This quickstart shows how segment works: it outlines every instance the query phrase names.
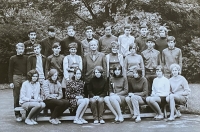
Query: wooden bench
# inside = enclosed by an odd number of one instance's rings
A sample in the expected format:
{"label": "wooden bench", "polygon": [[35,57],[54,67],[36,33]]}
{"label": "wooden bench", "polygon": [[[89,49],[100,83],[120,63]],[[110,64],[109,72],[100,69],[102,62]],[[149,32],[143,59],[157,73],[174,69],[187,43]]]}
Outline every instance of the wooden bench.
{"label": "wooden bench", "polygon": [[[74,120],[75,116],[71,116],[69,110],[67,109],[59,119],[60,120]],[[50,113],[48,111],[48,115],[45,116],[42,112],[41,112],[36,119],[38,121],[48,121],[50,117]],[[113,119],[115,118],[111,111],[109,110],[105,110],[103,117],[103,119]],[[91,120],[93,119],[93,116],[91,112],[90,108],[87,108],[87,109],[83,117],[84,119]],[[18,111],[20,111],[22,114],[23,118],[27,117],[26,116],[26,110],[21,107],[17,107],[13,110]],[[139,115],[143,118],[146,117],[144,118],[149,117],[154,117],[155,115],[155,113],[142,113]],[[126,120],[126,118],[131,118],[132,116],[132,114],[128,113],[130,114],[123,114],[123,116]]]}
{"label": "wooden bench", "polygon": [[[167,117],[167,116],[171,113],[166,111],[170,109],[169,107],[169,104],[166,104],[164,107],[164,115],[166,119]],[[186,107],[187,109],[187,102],[184,104],[175,104],[176,110],[176,111],[180,110],[180,107]]]}

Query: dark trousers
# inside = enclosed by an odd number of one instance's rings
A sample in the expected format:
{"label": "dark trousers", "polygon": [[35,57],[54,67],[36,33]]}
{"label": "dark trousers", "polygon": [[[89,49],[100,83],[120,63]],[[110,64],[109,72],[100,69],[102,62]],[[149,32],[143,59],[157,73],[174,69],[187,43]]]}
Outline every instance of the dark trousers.
{"label": "dark trousers", "polygon": [[96,100],[92,98],[90,98],[89,102],[90,100],[90,107],[93,114],[94,120],[99,120],[103,119],[104,105],[104,99],[105,98],[101,97],[97,100]]}
{"label": "dark trousers", "polygon": [[61,100],[55,99],[46,99],[48,100],[44,100],[45,105],[46,103],[46,108],[49,108],[51,111],[51,119],[53,119],[57,118],[63,114],[63,113],[70,105],[69,101],[65,99],[59,99]]}
{"label": "dark trousers", "polygon": [[89,84],[90,83],[85,83],[84,86],[84,95],[87,99],[88,97],[88,88],[87,88]]}
{"label": "dark trousers", "polygon": [[148,82],[148,95],[151,95],[152,89],[153,80],[157,77],[155,71],[146,71],[145,74],[145,76]]}
{"label": "dark trousers", "polygon": [[[13,81],[14,87],[13,91],[14,103],[14,108],[21,106],[19,105],[20,91],[21,87],[23,82],[26,81],[26,76],[20,75],[13,75]],[[22,116],[20,112],[21,111],[15,111],[15,116],[17,117],[21,117]]]}

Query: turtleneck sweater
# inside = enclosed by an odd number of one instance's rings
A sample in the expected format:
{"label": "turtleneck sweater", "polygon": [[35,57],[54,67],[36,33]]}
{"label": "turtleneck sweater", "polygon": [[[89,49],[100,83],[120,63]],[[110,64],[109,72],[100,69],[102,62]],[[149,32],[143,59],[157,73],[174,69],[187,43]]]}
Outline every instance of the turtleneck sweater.
{"label": "turtleneck sweater", "polygon": [[143,96],[141,97],[146,97],[148,93],[148,83],[146,78],[144,77],[137,78],[131,77],[127,79],[129,80],[128,81],[129,93],[134,93],[136,95]]}

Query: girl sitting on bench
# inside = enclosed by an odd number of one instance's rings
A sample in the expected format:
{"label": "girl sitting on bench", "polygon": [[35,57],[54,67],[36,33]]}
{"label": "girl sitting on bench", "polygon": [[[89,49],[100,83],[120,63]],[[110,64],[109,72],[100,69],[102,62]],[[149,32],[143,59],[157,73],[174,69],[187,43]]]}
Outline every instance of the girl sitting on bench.
{"label": "girl sitting on bench", "polygon": [[62,115],[64,111],[68,108],[70,104],[69,104],[68,100],[64,99],[62,99],[63,95],[62,92],[62,88],[60,82],[58,80],[58,73],[56,69],[51,69],[48,73],[47,81],[46,79],[43,84],[42,89],[44,96],[44,101],[46,105],[46,108],[49,108],[51,111],[51,117],[49,121],[51,123],[55,125],[59,124],[61,123],[58,118],[58,117]]}
{"label": "girl sitting on bench", "polygon": [[30,111],[26,119],[25,118],[25,123],[28,125],[34,125],[39,124],[34,120],[39,113],[45,108],[45,104],[42,100],[40,96],[40,85],[38,81],[39,74],[38,73],[36,70],[30,70],[27,74],[27,81],[25,81],[22,85],[20,93],[20,98],[19,102],[22,107],[27,111]]}
{"label": "girl sitting on bench", "polygon": [[125,98],[128,92],[128,85],[127,78],[122,75],[122,69],[121,65],[116,65],[118,66],[114,66],[113,71],[113,77],[110,77],[109,88],[110,96],[106,96],[104,99],[106,104],[111,111],[115,116],[115,118],[114,122],[117,123],[123,122],[124,120],[121,109],[121,107],[124,108],[126,103]]}
{"label": "girl sitting on bench", "polygon": [[68,99],[69,100],[71,109],[76,109],[77,107],[75,118],[73,122],[73,123],[78,124],[85,124],[89,122],[87,121],[86,120],[82,118],[87,108],[89,103],[89,99],[88,98],[84,98],[84,93],[83,95],[84,89],[84,83],[81,79],[82,73],[81,75],[81,71],[78,67],[77,69],[74,69],[74,74],[72,78],[72,81],[70,81],[67,83],[66,90],[66,99]]}
{"label": "girl sitting on bench", "polygon": [[181,69],[179,65],[177,64],[173,64],[170,66],[171,74],[172,72],[172,76],[169,80],[171,89],[170,93],[171,94],[167,96],[166,101],[169,103],[170,107],[170,116],[167,121],[174,121],[175,119],[175,117],[180,117],[181,115],[179,111],[177,111],[176,116],[174,115],[175,109],[176,111],[175,105],[175,103],[180,104],[185,104],[187,102],[188,96],[189,95],[191,91],[189,87],[188,82],[184,77],[180,75],[181,71]]}

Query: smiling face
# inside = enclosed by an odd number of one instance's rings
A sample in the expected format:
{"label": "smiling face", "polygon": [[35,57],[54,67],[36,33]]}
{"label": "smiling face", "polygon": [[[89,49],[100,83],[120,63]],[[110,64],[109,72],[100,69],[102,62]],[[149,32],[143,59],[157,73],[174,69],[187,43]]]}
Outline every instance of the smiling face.
{"label": "smiling face", "polygon": [[70,48],[69,51],[71,55],[75,55],[77,51],[77,49],[75,48]]}
{"label": "smiling face", "polygon": [[140,31],[141,36],[146,37],[147,36],[148,30],[147,28],[141,28]]}
{"label": "smiling face", "polygon": [[175,77],[179,75],[179,69],[176,67],[175,66],[172,70],[172,75]]}
{"label": "smiling face", "polygon": [[111,49],[112,53],[116,54],[117,52],[118,54],[118,48],[116,47],[112,47]]}
{"label": "smiling face", "polygon": [[38,79],[38,74],[33,74],[31,82],[32,81],[34,84]]}
{"label": "smiling face", "polygon": [[98,70],[96,68],[94,72],[95,76],[95,77],[100,78],[101,76],[101,72]]}

